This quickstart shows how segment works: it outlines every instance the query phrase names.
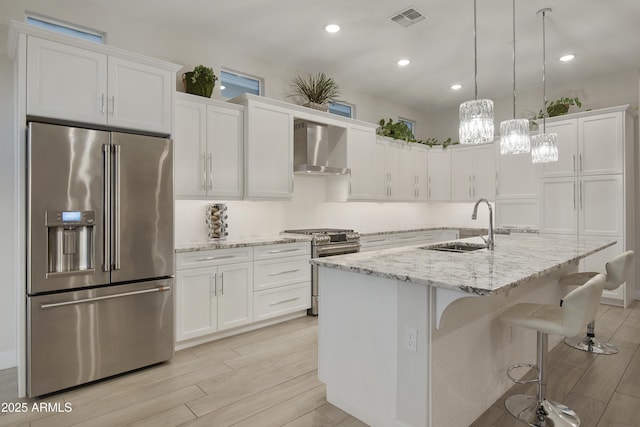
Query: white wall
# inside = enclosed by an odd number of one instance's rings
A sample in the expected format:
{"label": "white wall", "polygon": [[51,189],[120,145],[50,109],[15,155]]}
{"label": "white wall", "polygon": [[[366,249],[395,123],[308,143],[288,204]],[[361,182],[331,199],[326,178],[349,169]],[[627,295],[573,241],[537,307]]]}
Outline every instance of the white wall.
{"label": "white wall", "polygon": [[0,77],[0,130],[0,222],[5,225],[2,239],[0,241],[0,270],[3,274],[0,283],[0,369],[15,366],[16,362],[16,336],[15,319],[16,315],[15,270],[17,261],[13,243],[14,222],[14,150],[12,121],[13,123],[13,83],[12,74],[13,64],[6,55],[6,27],[0,23]]}
{"label": "white wall", "polygon": [[360,232],[385,231],[445,225],[460,227],[488,227],[488,210],[484,208],[479,209],[477,221],[471,220],[473,203],[394,203],[372,202],[328,202],[326,196],[326,182],[324,177],[318,176],[295,175],[294,192],[291,201],[264,201],[182,200],[176,201],[176,242],[201,241],[207,240],[207,227],[205,223],[206,204],[213,202],[224,202],[228,206],[229,239],[249,237],[276,235],[286,229],[326,227],[351,228]]}

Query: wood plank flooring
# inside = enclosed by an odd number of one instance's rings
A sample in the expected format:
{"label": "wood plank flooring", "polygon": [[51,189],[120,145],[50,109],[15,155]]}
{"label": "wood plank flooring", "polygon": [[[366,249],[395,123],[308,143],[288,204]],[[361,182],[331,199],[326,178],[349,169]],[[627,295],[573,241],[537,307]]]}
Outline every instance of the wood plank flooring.
{"label": "wood plank flooring", "polygon": [[[16,399],[15,369],[0,371],[0,402],[26,402],[30,410],[34,403],[58,404],[61,409],[67,402],[73,406],[69,413],[36,412],[0,414],[0,426],[31,426],[35,427],[76,426],[92,427],[101,426],[213,426],[306,427],[321,426],[358,427],[366,425],[327,402],[324,385],[317,380],[317,318],[305,317],[177,352],[175,358],[170,362],[38,399]],[[596,356],[572,349],[562,343],[550,352],[548,395],[551,399],[562,402],[576,410],[586,427],[638,426],[640,418],[640,301],[634,301],[630,308],[624,309],[604,305],[599,308],[596,333],[601,340],[615,342],[620,348],[620,353],[612,356]],[[521,425],[504,410],[503,401],[509,394],[523,392],[534,393],[534,385],[514,387],[473,423],[473,427],[508,427]]]}

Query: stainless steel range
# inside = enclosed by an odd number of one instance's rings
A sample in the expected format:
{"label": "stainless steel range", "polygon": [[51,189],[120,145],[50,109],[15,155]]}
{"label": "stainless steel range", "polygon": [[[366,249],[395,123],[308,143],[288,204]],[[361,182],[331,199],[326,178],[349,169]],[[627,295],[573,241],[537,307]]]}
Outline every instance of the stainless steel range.
{"label": "stainless steel range", "polygon": [[[360,252],[360,235],[352,229],[345,229],[318,228],[316,229],[284,230],[284,233],[288,233],[306,235],[312,236],[311,246],[312,250],[312,258],[316,258]],[[312,266],[312,290],[311,307],[308,311],[308,314],[317,316],[318,312],[318,266]]]}

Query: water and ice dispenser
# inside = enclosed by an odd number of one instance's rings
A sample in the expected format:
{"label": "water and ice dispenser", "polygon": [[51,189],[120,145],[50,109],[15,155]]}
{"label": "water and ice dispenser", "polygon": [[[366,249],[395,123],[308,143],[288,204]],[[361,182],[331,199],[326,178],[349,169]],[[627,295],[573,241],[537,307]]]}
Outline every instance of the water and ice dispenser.
{"label": "water and ice dispenser", "polygon": [[47,243],[47,274],[64,273],[69,273],[94,270],[95,261],[95,211],[46,211]]}

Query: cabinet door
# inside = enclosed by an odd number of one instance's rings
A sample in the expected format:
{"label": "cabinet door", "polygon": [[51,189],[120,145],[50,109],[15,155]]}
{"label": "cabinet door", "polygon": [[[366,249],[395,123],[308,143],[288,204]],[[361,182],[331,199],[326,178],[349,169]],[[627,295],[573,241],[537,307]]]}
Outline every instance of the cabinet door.
{"label": "cabinet door", "polygon": [[578,192],[576,179],[572,177],[564,178],[550,178],[541,180],[541,233],[577,234],[578,230],[578,202],[577,192]]}
{"label": "cabinet door", "polygon": [[622,112],[617,112],[578,119],[578,168],[581,175],[612,174],[623,173],[624,149],[624,136]]}
{"label": "cabinet door", "polygon": [[420,147],[414,147],[412,159],[413,159],[413,173],[415,177],[416,185],[415,183],[416,193],[415,200],[426,201],[428,194],[428,169],[427,150]]}
{"label": "cabinet door", "polygon": [[108,120],[110,125],[126,128],[156,132],[164,134],[171,134],[172,127],[173,81],[173,74],[169,71],[117,57],[109,56],[108,63]]}
{"label": "cabinet door", "polygon": [[393,200],[400,200],[402,197],[402,144],[390,142],[385,147],[385,169],[387,174],[388,190],[388,199]]}
{"label": "cabinet door", "polygon": [[374,184],[374,190],[375,198],[382,200],[389,198],[389,186],[388,173],[385,167],[386,145],[386,141],[380,139],[376,139],[374,146],[373,176]]}
{"label": "cabinet door", "polygon": [[539,187],[537,169],[536,165],[531,162],[531,155],[527,153],[518,154],[500,155],[498,161],[496,178],[497,198],[502,199],[536,198]]}
{"label": "cabinet door", "polygon": [[493,144],[481,145],[473,148],[473,175],[472,179],[473,183],[472,193],[472,197],[475,201],[480,198],[485,198],[492,201],[496,199],[495,174],[496,169],[495,164],[495,153]]}
{"label": "cabinet door", "polygon": [[212,333],[217,331],[217,301],[215,285],[216,268],[200,268],[178,271],[176,275],[176,342]]}
{"label": "cabinet door", "polygon": [[[554,177],[575,175],[577,171],[578,154],[577,152],[578,142],[577,119],[570,119],[546,124],[546,133],[557,133],[558,157],[558,162],[544,163],[542,169],[542,177]],[[542,133],[542,123],[538,132]]]}
{"label": "cabinet door", "polygon": [[349,178],[349,199],[373,199],[376,193],[375,188],[376,179],[373,177],[379,172],[371,165],[374,165],[374,152],[376,144],[375,130],[367,128],[355,126],[350,126],[347,131],[347,146],[348,166],[351,170],[351,174]]}
{"label": "cabinet door", "polygon": [[207,105],[207,155],[208,195],[218,197],[234,197],[238,198],[242,196],[243,130],[243,112],[235,109],[231,109]]}
{"label": "cabinet door", "polygon": [[473,199],[473,150],[470,146],[463,148],[456,148],[452,150],[451,161],[452,201],[467,201]]}
{"label": "cabinet door", "polygon": [[55,118],[97,124],[107,124],[107,56],[99,53],[29,36],[27,43],[27,115]]}
{"label": "cabinet door", "polygon": [[428,199],[434,201],[451,201],[451,177],[452,173],[451,168],[451,149],[432,148],[428,151],[427,162],[427,170],[428,174],[427,183],[427,187]]}
{"label": "cabinet door", "polygon": [[200,196],[205,196],[207,189],[208,180],[206,174],[207,167],[206,150],[206,136],[207,132],[206,117],[206,105],[196,102],[176,98],[175,129],[174,133],[175,173],[175,192],[177,197]]}
{"label": "cabinet door", "polygon": [[217,283],[218,307],[218,329],[223,330],[253,322],[253,310],[252,263],[240,263],[238,264],[223,265],[218,268]]}
{"label": "cabinet door", "polygon": [[293,190],[293,166],[292,162],[293,136],[293,117],[291,112],[285,109],[257,102],[249,102],[247,113],[247,147],[245,163],[246,185],[246,196],[261,198],[290,198]]}
{"label": "cabinet door", "polygon": [[579,234],[584,235],[620,236],[624,234],[624,204],[623,180],[622,175],[602,175],[598,176],[584,176],[579,179],[578,199],[579,217]]}

